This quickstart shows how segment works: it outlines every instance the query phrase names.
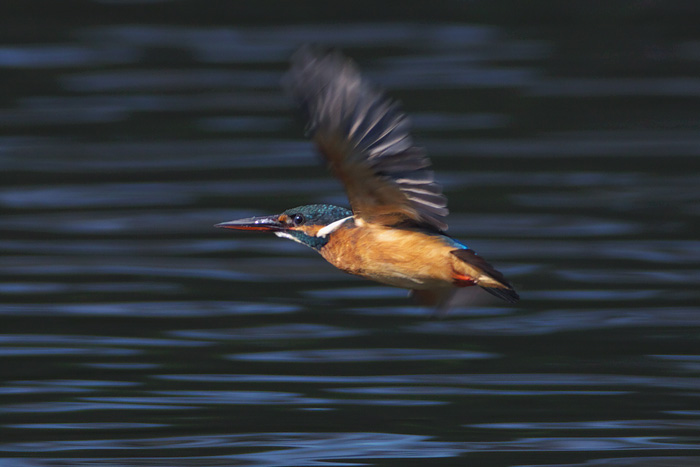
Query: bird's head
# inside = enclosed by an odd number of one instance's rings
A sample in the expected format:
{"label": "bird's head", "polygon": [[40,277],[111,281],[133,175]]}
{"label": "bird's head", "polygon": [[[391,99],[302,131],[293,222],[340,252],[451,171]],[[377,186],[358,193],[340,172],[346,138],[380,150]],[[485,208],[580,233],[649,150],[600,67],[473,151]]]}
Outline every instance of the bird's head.
{"label": "bird's head", "polygon": [[216,227],[239,230],[269,231],[280,237],[288,238],[308,246],[319,251],[329,240],[333,232],[350,222],[352,217],[352,211],[342,207],[332,205],[316,204],[302,206],[286,210],[282,214],[241,219],[217,224]]}

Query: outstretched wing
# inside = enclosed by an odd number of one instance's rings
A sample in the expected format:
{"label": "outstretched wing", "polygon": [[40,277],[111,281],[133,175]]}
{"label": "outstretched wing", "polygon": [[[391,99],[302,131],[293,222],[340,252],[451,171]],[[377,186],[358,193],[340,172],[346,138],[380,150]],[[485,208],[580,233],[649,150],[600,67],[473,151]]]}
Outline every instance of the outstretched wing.
{"label": "outstretched wing", "polygon": [[409,121],[398,105],[363,79],[354,63],[337,52],[317,53],[306,46],[294,55],[288,79],[289,89],[307,118],[307,128],[334,174],[344,185],[355,216],[368,222],[390,225],[407,222],[432,227],[442,231],[448,229],[444,219],[448,213],[446,200],[430,169],[431,163],[421,148],[415,146],[409,133]]}

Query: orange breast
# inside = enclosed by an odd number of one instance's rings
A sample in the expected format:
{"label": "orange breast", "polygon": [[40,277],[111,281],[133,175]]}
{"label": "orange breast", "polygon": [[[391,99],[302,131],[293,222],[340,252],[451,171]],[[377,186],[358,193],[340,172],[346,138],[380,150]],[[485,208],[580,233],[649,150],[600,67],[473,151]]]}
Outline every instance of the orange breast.
{"label": "orange breast", "polygon": [[413,289],[431,289],[451,286],[455,283],[454,256],[449,252],[455,248],[443,242],[439,236],[426,234],[415,230],[390,228],[379,225],[366,224],[365,226],[339,230],[333,233],[328,243],[321,251],[324,258],[332,264],[343,271],[394,286]]}

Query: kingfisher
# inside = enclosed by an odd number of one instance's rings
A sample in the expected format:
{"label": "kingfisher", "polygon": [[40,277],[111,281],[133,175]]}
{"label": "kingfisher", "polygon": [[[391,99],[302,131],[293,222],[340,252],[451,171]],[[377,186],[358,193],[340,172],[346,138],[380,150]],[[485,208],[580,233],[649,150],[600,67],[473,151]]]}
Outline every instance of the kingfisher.
{"label": "kingfisher", "polygon": [[228,229],[269,232],[312,248],[331,264],[342,271],[392,286],[408,289],[421,305],[435,306],[438,314],[444,314],[452,304],[456,292],[461,288],[475,286],[509,303],[516,303],[520,297],[501,272],[464,244],[446,234],[447,199],[434,179],[431,163],[423,149],[414,143],[409,131],[409,121],[399,104],[363,77],[355,63],[337,51],[320,51],[306,45],[293,55],[290,70],[285,79],[287,89],[298,105],[305,119],[307,132],[331,171],[343,184],[352,209],[326,204],[313,204],[288,209],[279,214],[223,222],[215,226]]}

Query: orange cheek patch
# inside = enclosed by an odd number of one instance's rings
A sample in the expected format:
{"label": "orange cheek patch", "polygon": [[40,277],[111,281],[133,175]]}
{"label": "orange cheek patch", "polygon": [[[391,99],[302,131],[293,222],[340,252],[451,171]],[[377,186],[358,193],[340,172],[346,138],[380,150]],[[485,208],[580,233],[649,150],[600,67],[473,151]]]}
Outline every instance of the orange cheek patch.
{"label": "orange cheek patch", "polygon": [[314,236],[318,233],[323,226],[307,226],[309,227],[304,227],[303,230],[307,235]]}
{"label": "orange cheek patch", "polygon": [[311,225],[313,226],[304,226],[294,227],[290,230],[292,230],[300,231],[307,235],[311,237],[315,237],[318,232],[323,226]]}
{"label": "orange cheek patch", "polygon": [[460,287],[465,287],[472,286],[476,284],[476,281],[472,278],[466,275],[460,274],[455,274],[453,275],[454,285]]}

